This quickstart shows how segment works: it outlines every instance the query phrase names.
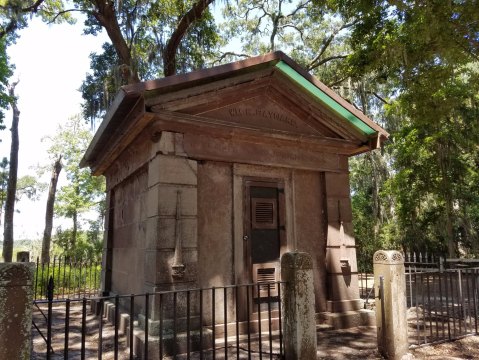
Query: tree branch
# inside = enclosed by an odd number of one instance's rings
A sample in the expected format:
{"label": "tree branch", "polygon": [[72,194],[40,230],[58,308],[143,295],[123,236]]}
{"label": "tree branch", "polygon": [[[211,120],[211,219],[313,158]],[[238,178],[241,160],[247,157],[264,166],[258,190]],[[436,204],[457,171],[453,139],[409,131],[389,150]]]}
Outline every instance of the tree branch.
{"label": "tree branch", "polygon": [[80,9],[66,9],[68,10],[63,10],[59,12],[54,16],[52,20],[51,20],[46,24],[53,24],[56,20],[56,19],[62,15],[63,15],[69,12],[77,12],[92,13],[91,11]]}
{"label": "tree branch", "polygon": [[338,33],[347,28],[351,27],[356,24],[358,21],[357,19],[349,23],[344,24],[332,32],[329,37],[325,38],[322,43],[322,45],[319,51],[317,56],[311,61],[309,67],[308,65],[308,69],[312,69],[322,64],[317,65],[316,63],[321,61],[320,60],[320,59],[323,55],[327,49]]}
{"label": "tree branch", "polygon": [[310,64],[307,68],[308,72],[309,71],[322,65],[329,61],[339,59],[343,59],[348,57],[348,55],[335,55],[327,57],[323,59],[322,59],[314,64],[314,66]]}
{"label": "tree branch", "polygon": [[100,24],[106,31],[116,51],[121,62],[122,68],[121,70],[122,76],[129,84],[139,82],[138,72],[133,67],[133,63],[131,55],[131,50],[126,41],[121,31],[115,11],[113,2],[101,0],[96,0],[94,1],[97,11],[93,11],[92,14]]}
{"label": "tree branch", "polygon": [[214,61],[213,64],[221,63],[227,56],[232,56],[239,57],[248,58],[251,56],[248,54],[240,54],[233,52],[225,52],[221,54],[219,58]]}
{"label": "tree branch", "polygon": [[[7,34],[11,33],[17,29],[18,27],[18,23],[17,19],[11,19],[7,26],[3,29],[0,32],[0,39],[3,39]],[[37,0],[34,4],[28,7],[24,8],[20,8],[18,11],[19,14],[23,14],[31,12],[36,13],[41,4],[46,0]],[[5,6],[1,8],[7,8],[7,6]]]}
{"label": "tree branch", "polygon": [[187,13],[182,16],[176,28],[167,43],[163,54],[164,76],[170,76],[176,74],[176,53],[180,43],[193,23],[201,18],[204,12],[214,0],[200,0],[193,4],[193,5]]}

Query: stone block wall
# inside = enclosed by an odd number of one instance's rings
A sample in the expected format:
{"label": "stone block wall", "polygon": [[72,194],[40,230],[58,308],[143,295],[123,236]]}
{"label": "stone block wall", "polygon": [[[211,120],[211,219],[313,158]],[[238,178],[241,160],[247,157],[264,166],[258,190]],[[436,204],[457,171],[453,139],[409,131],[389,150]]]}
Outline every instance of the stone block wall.
{"label": "stone block wall", "polygon": [[146,212],[147,169],[143,168],[130,176],[115,187],[114,192],[112,219],[113,232],[112,255],[112,286],[111,291],[117,294],[142,293],[144,292],[143,284],[145,275],[144,268],[145,239],[147,232]]}

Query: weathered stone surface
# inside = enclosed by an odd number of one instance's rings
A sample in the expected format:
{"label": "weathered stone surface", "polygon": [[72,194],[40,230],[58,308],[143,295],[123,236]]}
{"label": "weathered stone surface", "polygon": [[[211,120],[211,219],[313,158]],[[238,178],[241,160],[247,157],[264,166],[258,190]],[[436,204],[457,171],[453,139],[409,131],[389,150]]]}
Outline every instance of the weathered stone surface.
{"label": "weathered stone surface", "polygon": [[157,214],[161,216],[168,215],[176,216],[177,208],[177,196],[180,191],[180,216],[197,216],[197,191],[196,187],[163,186],[158,187],[158,195],[157,202],[158,210]]}
{"label": "weathered stone surface", "polygon": [[[147,220],[146,249],[175,249],[175,240],[177,227],[176,226],[177,220],[172,217],[155,217]],[[182,245],[184,247],[197,247],[197,217],[181,218],[180,221],[179,228]]]}
{"label": "weathered stone surface", "polygon": [[341,173],[325,172],[326,187],[326,191],[328,195],[328,198],[340,198],[349,197],[350,188],[349,187],[349,173]]}
{"label": "weathered stone surface", "polygon": [[296,248],[311,255],[313,262],[313,275],[315,296],[316,312],[326,311],[326,299],[325,294],[327,293],[326,282],[326,268],[325,263],[326,243],[324,227],[325,227],[325,219],[323,206],[324,202],[324,195],[322,191],[322,177],[320,172],[306,171],[300,171],[296,170],[293,172],[294,180],[294,194],[295,212],[294,216],[296,232]]}
{"label": "weathered stone surface", "polygon": [[174,154],[175,150],[174,142],[175,134],[171,132],[163,131],[162,132],[153,134],[150,158],[154,158],[158,154],[162,154],[166,155],[170,154]]}
{"label": "weathered stone surface", "polygon": [[333,274],[341,274],[346,275],[352,273],[357,273],[356,249],[353,247],[335,246],[333,247],[328,245],[326,254],[326,258],[328,273]]}
{"label": "weathered stone surface", "polygon": [[124,150],[121,154],[109,167],[104,174],[107,179],[107,189],[110,190],[125,180],[148,163],[148,159],[150,155],[151,139],[151,135],[149,131],[145,130],[134,141],[128,148]]}
{"label": "weathered stone surface", "polygon": [[341,221],[346,222],[352,222],[352,213],[351,200],[349,196],[340,198],[338,197],[331,197],[328,193],[327,206],[327,213],[329,222],[337,222]]}
{"label": "weathered stone surface", "polygon": [[31,347],[31,328],[32,314],[34,263],[0,263],[0,359],[16,360],[17,359],[26,360],[30,359]]}
{"label": "weathered stone surface", "polygon": [[149,170],[149,177],[148,186],[151,187],[159,183],[181,185],[197,185],[197,162],[183,157],[179,157],[162,155],[158,155],[150,161]]}
{"label": "weathered stone surface", "polygon": [[145,251],[145,281],[154,285],[165,284],[179,283],[196,281],[198,271],[197,266],[198,259],[197,250],[192,248],[183,248],[183,263],[185,266],[185,272],[182,278],[175,279],[173,276],[173,271],[172,266],[174,263],[174,250],[165,251],[165,250],[159,251],[151,250]]}
{"label": "weathered stone surface", "polygon": [[[210,162],[206,162],[198,166],[198,209],[199,213],[198,222],[198,235],[199,267],[202,271],[199,275],[200,284],[205,287],[218,286],[233,283],[233,264],[232,203],[232,170],[229,164]],[[216,266],[210,266],[213,262]]]}
{"label": "weathered stone surface", "polygon": [[305,253],[293,252],[295,253],[285,253],[281,259],[281,279],[288,283],[282,294],[282,305],[284,320],[284,335],[286,359],[305,360],[311,360],[316,359],[316,326],[315,317],[314,294],[313,275],[312,270],[313,266],[313,262],[310,256]]}
{"label": "weathered stone surface", "polygon": [[[397,251],[378,251],[373,255],[374,278],[374,282],[378,296],[376,299],[376,317],[378,348],[381,354],[388,359],[398,360],[408,353],[408,326],[407,322],[406,287],[404,261],[402,254]],[[383,292],[380,291],[380,284],[383,283]]]}
{"label": "weathered stone surface", "polygon": [[[184,140],[185,150],[190,156],[207,160],[218,161],[226,161],[234,163],[251,164],[255,164],[275,167],[276,166],[312,170],[337,171],[340,167],[338,154],[311,151],[300,149],[296,146],[273,146],[256,142],[246,141],[234,138],[230,139],[224,139],[212,137],[202,137],[192,134],[185,134]],[[346,172],[347,168],[341,170]]]}

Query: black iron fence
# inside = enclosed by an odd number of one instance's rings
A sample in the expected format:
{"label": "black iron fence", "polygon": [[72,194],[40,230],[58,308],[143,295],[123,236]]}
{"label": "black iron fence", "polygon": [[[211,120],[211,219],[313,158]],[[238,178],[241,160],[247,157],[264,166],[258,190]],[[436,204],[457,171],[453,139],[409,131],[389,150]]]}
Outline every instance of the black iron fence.
{"label": "black iron fence", "polygon": [[47,290],[49,279],[52,278],[54,285],[54,293],[53,295],[55,299],[62,299],[70,297],[86,297],[97,296],[100,287],[101,265],[100,261],[84,258],[62,257],[54,257],[53,260],[47,263],[42,263],[37,256],[36,263],[34,297],[36,299],[47,299]]}
{"label": "black iron fence", "polygon": [[[405,261],[405,268],[406,274],[411,274],[417,272],[434,271],[443,270],[447,266],[450,268],[455,267],[454,264],[438,255],[426,252],[425,253],[419,252],[407,252],[403,254]],[[359,272],[358,276],[359,284],[359,292],[360,296],[365,302],[365,307],[370,307],[374,302],[374,274],[366,272]]]}
{"label": "black iron fence", "polygon": [[406,291],[407,295],[409,332],[410,344],[419,345],[441,341],[456,339],[466,335],[478,333],[478,309],[479,301],[478,294],[479,268],[470,268],[468,269],[459,269],[410,273],[406,275]]}
{"label": "black iron fence", "polygon": [[284,283],[277,282],[161,292],[136,295],[125,295],[91,298],[55,299],[52,279],[47,292],[48,300],[35,300],[33,354],[48,359],[58,358],[139,359],[189,358],[204,359],[275,359],[284,357],[281,324],[281,293]]}
{"label": "black iron fence", "polygon": [[404,253],[405,265],[405,271],[408,273],[431,271],[443,270],[445,265],[444,257],[433,254],[427,252],[423,253],[421,252],[415,253],[407,252]]}

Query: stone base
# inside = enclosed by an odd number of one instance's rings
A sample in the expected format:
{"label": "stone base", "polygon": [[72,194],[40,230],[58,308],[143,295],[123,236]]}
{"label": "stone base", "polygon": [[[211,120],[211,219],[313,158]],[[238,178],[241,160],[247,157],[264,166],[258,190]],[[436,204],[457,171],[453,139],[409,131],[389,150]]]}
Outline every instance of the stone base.
{"label": "stone base", "polygon": [[[187,353],[187,332],[176,333],[176,342],[173,334],[165,334],[162,338],[162,352],[163,356],[168,356],[178,354],[183,354]],[[211,347],[212,339],[212,334],[211,330],[204,328],[201,339],[199,331],[194,331],[190,332],[190,352],[199,351],[202,347],[205,351]],[[135,356],[139,358],[145,358],[145,335],[143,331],[136,328],[134,329],[133,346]],[[153,336],[149,334],[148,339],[148,359],[154,360],[159,359],[160,350],[159,347],[159,336]],[[128,341],[129,337],[127,332],[127,346],[129,346]]]}
{"label": "stone base", "polygon": [[336,313],[341,313],[351,311],[357,311],[363,309],[363,300],[359,299],[355,299],[353,300],[345,300],[327,301],[327,312]]}
{"label": "stone base", "polygon": [[341,312],[342,313],[335,313],[327,312],[316,314],[317,323],[329,326],[335,329],[343,329],[355,327],[360,326],[376,326],[375,311],[362,309],[361,310]]}

